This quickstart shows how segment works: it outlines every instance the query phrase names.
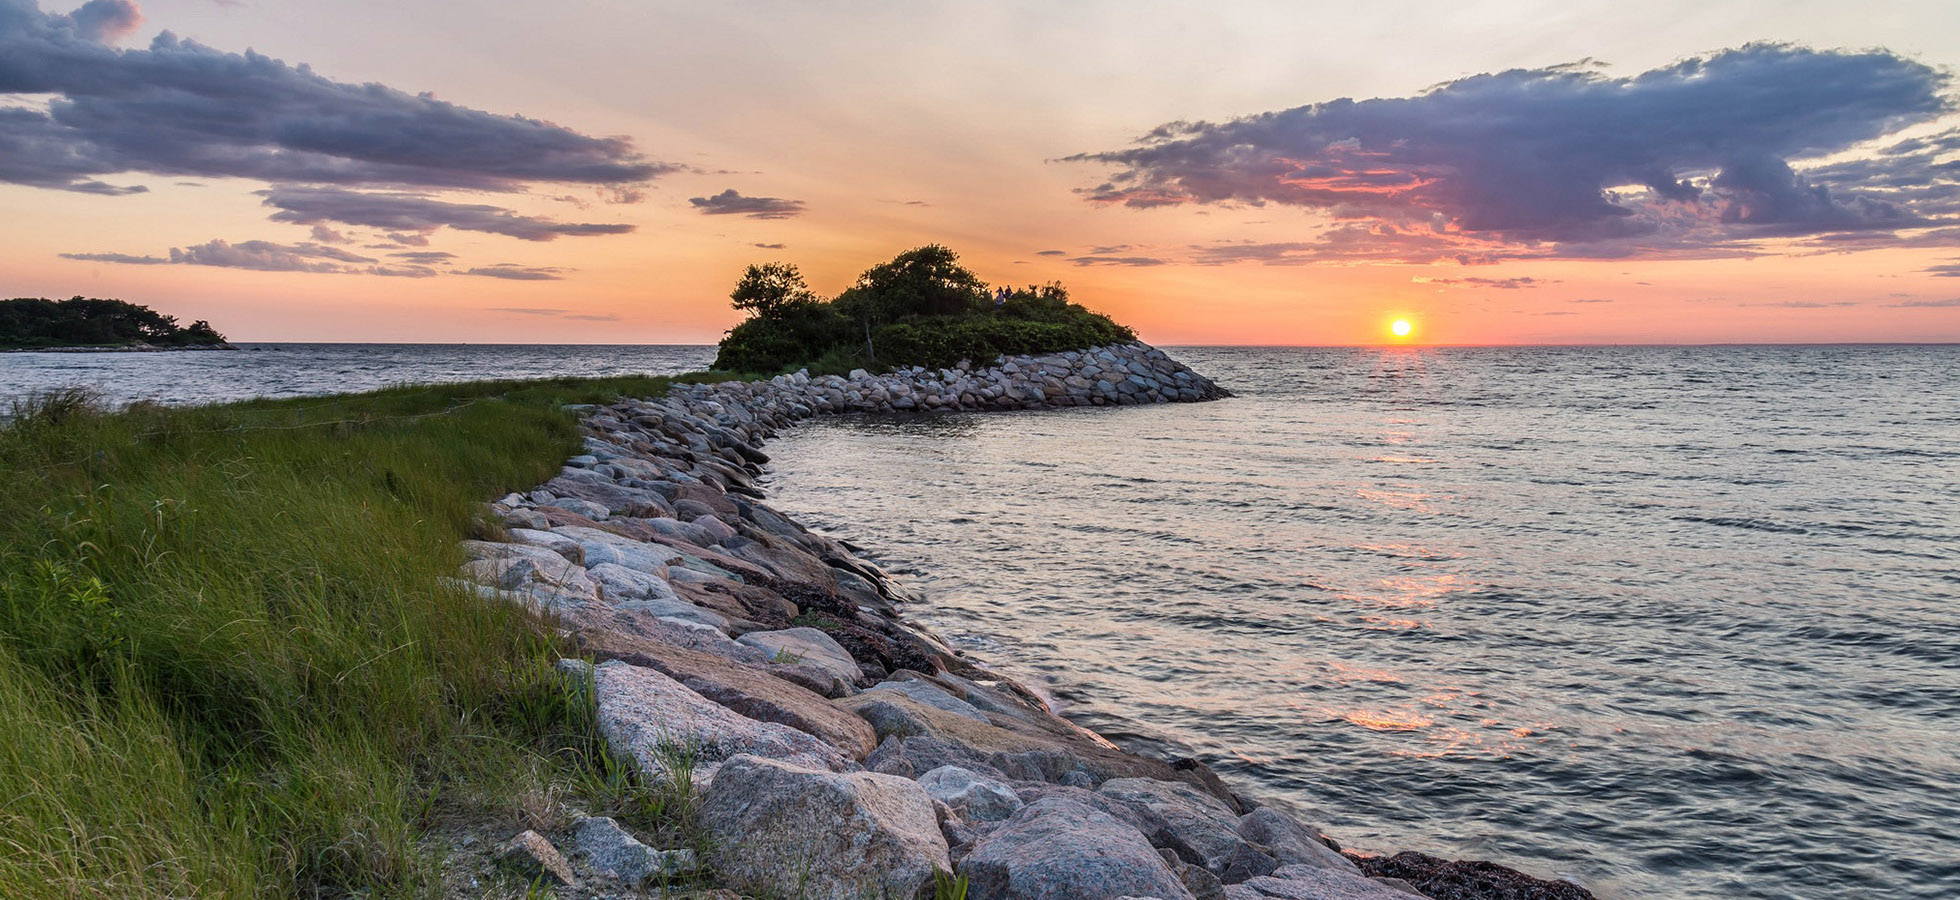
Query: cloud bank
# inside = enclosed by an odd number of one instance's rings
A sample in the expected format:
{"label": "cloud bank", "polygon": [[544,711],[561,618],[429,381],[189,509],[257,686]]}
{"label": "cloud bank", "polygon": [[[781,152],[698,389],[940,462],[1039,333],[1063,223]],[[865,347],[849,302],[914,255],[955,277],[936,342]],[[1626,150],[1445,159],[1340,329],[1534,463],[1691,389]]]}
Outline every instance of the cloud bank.
{"label": "cloud bank", "polygon": [[[1311,241],[1204,248],[1198,261],[1295,263],[1350,259],[1481,262],[1532,256],[1748,255],[1773,238],[1861,233],[1888,236],[1960,221],[1960,129],[1875,148],[1869,143],[1950,114],[1949,74],[1886,51],[1821,51],[1787,45],[1755,43],[1624,78],[1606,77],[1591,63],[1473,76],[1406,98],[1331,101],[1224,122],[1173,122],[1152,130],[1132,148],[1067,157],[1116,167],[1110,180],[1080,192],[1092,202],[1142,207],[1218,204],[1287,205],[1316,210],[1341,222]],[[1791,163],[1847,152],[1855,156],[1800,170]]]}
{"label": "cloud bank", "polygon": [[143,50],[112,46],[143,24],[143,13],[133,0],[92,0],[69,14],[43,12],[34,0],[0,0],[0,99],[17,98],[15,105],[0,105],[0,182],[110,196],[145,192],[132,176],[239,178],[268,183],[262,194],[273,221],[312,227],[311,243],[215,242],[173,250],[172,259],[112,253],[66,254],[69,258],[137,264],[200,264],[274,271],[368,274],[419,277],[438,274],[425,266],[367,266],[322,253],[323,245],[353,242],[335,224],[378,229],[397,245],[427,246],[429,233],[444,227],[536,240],[629,233],[632,225],[559,222],[483,203],[458,203],[431,196],[449,190],[513,193],[544,183],[586,184],[625,203],[641,196],[636,186],[683,167],[649,160],[625,138],[589,136],[550,122],[477,110],[378,84],[347,84],[254,52],[226,53],[163,31]]}
{"label": "cloud bank", "polygon": [[228,54],[163,31],[145,50],[124,50],[108,45],[140,24],[143,16],[130,0],[94,0],[70,15],[44,13],[33,0],[0,0],[0,93],[55,95],[45,110],[10,109],[0,119],[0,180],[59,189],[108,192],[96,179],[128,173],[248,178],[266,181],[510,191],[536,181],[617,184],[640,183],[678,167],[646,160],[626,139],[591,137],[542,120],[485,112],[380,85],[341,83],[257,53]]}

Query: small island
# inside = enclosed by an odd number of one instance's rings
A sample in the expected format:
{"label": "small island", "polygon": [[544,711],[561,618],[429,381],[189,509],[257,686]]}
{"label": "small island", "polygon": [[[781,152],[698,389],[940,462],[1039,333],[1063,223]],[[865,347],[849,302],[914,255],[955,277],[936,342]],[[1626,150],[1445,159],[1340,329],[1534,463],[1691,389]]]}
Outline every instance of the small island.
{"label": "small island", "polygon": [[77,297],[58,301],[41,298],[20,298],[0,300],[0,350],[135,350],[230,349],[226,338],[202,319],[186,327],[178,326],[176,318],[145,307],[119,300]]}
{"label": "small island", "polygon": [[886,371],[903,366],[948,367],[964,360],[979,364],[1003,356],[1070,351],[1134,341],[1134,331],[1068,300],[1067,288],[1058,283],[1021,288],[991,287],[959,263],[956,252],[935,243],[909,250],[862,273],[849,288],[828,301],[809,290],[796,266],[783,263],[750,265],[731,293],[732,305],[753,315],[730,330],[720,345],[714,368],[719,371],[770,375],[804,368],[813,375],[844,374],[852,370]]}

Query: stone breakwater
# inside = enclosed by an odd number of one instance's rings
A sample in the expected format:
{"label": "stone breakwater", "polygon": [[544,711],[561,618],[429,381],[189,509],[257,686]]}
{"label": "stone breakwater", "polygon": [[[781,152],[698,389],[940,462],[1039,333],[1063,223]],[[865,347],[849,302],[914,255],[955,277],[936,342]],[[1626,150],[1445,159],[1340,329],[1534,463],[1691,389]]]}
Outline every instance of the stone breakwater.
{"label": "stone breakwater", "polygon": [[926,410],[995,410],[1204,401],[1229,396],[1227,391],[1158,350],[1138,341],[1085,350],[999,358],[991,367],[976,369],[966,363],[951,369],[906,368],[881,376],[854,369],[848,376],[779,375],[757,391],[799,393],[802,403],[819,412],[896,412]]}
{"label": "stone breakwater", "polygon": [[[468,542],[463,577],[487,594],[553,614],[597,665],[568,660],[561,667],[591,687],[604,740],[651,782],[690,783],[698,793],[702,851],[651,848],[609,819],[585,818],[558,841],[573,848],[569,861],[547,837],[526,831],[500,850],[543,877],[585,896],[637,896],[652,878],[691,871],[750,897],[931,898],[942,872],[965,876],[973,900],[1266,898],[1585,897],[1569,885],[1523,879],[1517,892],[1438,892],[1382,873],[1377,858],[1352,858],[1286,807],[1236,793],[1201,762],[1138,757],[1053,714],[1035,693],[967,658],[899,615],[908,590],[844,543],[811,532],[765,505],[755,482],[768,458],[759,447],[778,430],[820,412],[961,408],[1024,408],[1208,399],[1225,392],[1150,347],[1129,345],[1003,361],[984,370],[961,369],[675,386],[666,398],[581,408],[586,451],[540,488],[495,502],[509,539]],[[1435,874],[1402,854],[1406,874]],[[1451,869],[1452,885],[1476,880]]]}

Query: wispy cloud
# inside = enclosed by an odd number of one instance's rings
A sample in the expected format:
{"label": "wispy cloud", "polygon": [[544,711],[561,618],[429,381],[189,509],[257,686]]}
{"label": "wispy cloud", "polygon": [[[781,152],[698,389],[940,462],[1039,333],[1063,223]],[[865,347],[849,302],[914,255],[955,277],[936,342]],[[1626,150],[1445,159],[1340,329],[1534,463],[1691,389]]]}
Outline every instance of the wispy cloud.
{"label": "wispy cloud", "polygon": [[[1590,63],[1473,76],[1406,98],[1332,101],[1225,122],[1172,122],[1149,132],[1132,148],[1068,157],[1117,168],[1110,180],[1081,192],[1091,202],[1144,207],[1219,204],[1300,206],[1350,221],[1299,242],[1218,248],[1201,262],[1258,261],[1275,264],[1354,259],[1483,261],[1530,257],[1608,258],[1752,255],[1765,239],[1830,233],[1873,235],[1861,244],[1885,246],[1960,215],[1960,131],[1873,148],[1867,143],[1951,112],[1948,73],[1886,51],[1821,51],[1788,45],[1752,44],[1628,77],[1607,77]],[[1848,151],[1857,158],[1797,171],[1790,162]]]}
{"label": "wispy cloud", "polygon": [[732,188],[712,196],[690,198],[689,203],[705,215],[738,215],[759,219],[786,219],[803,214],[806,210],[804,201],[767,197],[745,197]]}
{"label": "wispy cloud", "polygon": [[496,307],[488,311],[512,314],[561,318],[582,321],[619,321],[621,317],[615,314],[600,314],[578,313],[562,308],[508,307]]}
{"label": "wispy cloud", "polygon": [[1502,278],[1468,277],[1462,278],[1439,278],[1428,276],[1416,276],[1411,279],[1412,283],[1433,284],[1446,287],[1457,286],[1472,286],[1502,289],[1513,289],[1534,288],[1557,281],[1546,281],[1529,276]]}
{"label": "wispy cloud", "polygon": [[563,280],[563,273],[571,270],[558,267],[532,267],[506,263],[483,267],[470,268],[461,274],[513,280],[537,281],[548,280]]}
{"label": "wispy cloud", "polygon": [[634,231],[634,225],[566,223],[544,218],[521,215],[494,205],[454,203],[419,194],[354,191],[336,187],[281,185],[260,192],[264,205],[278,209],[271,217],[274,221],[305,225],[333,222],[389,230],[394,238],[444,227],[503,235],[530,241],[550,241],[562,236],[616,235]]}
{"label": "wispy cloud", "polygon": [[1955,298],[1933,299],[1918,299],[1906,300],[1899,303],[1888,305],[1894,308],[1949,308],[1960,307],[1960,296]]}
{"label": "wispy cloud", "polygon": [[1085,255],[1068,258],[1069,262],[1077,266],[1103,266],[1148,267],[1166,265],[1171,261],[1162,258],[1141,256],[1123,256]]}

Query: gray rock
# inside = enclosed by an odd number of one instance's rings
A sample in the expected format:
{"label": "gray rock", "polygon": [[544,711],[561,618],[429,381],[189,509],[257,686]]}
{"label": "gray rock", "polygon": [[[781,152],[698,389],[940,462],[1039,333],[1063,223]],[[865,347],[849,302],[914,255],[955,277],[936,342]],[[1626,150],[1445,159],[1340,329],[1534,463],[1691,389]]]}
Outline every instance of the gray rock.
{"label": "gray rock", "polygon": [[958,811],[969,821],[989,822],[1006,820],[1025,805],[1012,789],[1005,784],[962,767],[947,765],[933,769],[918,778],[920,785],[935,799]]}
{"label": "gray rock", "polygon": [[1284,866],[1271,875],[1251,878],[1244,883],[1226,886],[1226,897],[1230,900],[1410,900],[1408,895],[1359,875],[1315,866]]}
{"label": "gray rock", "polygon": [[1244,839],[1262,845],[1281,865],[1307,865],[1333,869],[1359,875],[1360,871],[1353,862],[1320,841],[1317,833],[1293,819],[1269,807],[1261,807],[1240,818],[1237,827],[1239,833]]}
{"label": "gray rock", "polygon": [[590,566],[609,563],[653,575],[664,575],[669,565],[680,559],[681,554],[661,544],[639,541],[603,530],[581,526],[562,526],[552,530],[557,534],[577,541],[584,551],[586,564]]}
{"label": "gray rock", "polygon": [[774,631],[755,631],[742,635],[737,641],[761,650],[775,660],[786,662],[796,662],[821,668],[850,683],[855,683],[863,676],[855,659],[827,634],[820,630],[807,626]]}
{"label": "gray rock", "polygon": [[517,542],[540,547],[553,551],[572,563],[580,565],[585,564],[583,547],[576,541],[564,536],[546,530],[523,527],[510,528],[510,535]]}
{"label": "gray rock", "polygon": [[656,599],[671,602],[680,602],[679,598],[667,580],[656,575],[610,562],[603,562],[590,566],[587,575],[599,584],[607,601],[616,604],[626,601]]}
{"label": "gray rock", "polygon": [[606,519],[612,511],[607,507],[587,500],[574,497],[565,497],[546,500],[536,505],[543,507],[551,507],[567,511],[596,521]]}
{"label": "gray rock", "polygon": [[633,837],[609,817],[593,817],[580,820],[575,827],[573,842],[574,855],[587,863],[595,875],[636,886],[656,876],[677,876],[695,868],[694,854],[689,850],[662,851],[651,848]]}
{"label": "gray rock", "polygon": [[494,854],[499,863],[514,870],[527,879],[568,886],[576,883],[571,867],[560,853],[546,838],[534,831],[526,830],[498,847]]}
{"label": "gray rock", "polygon": [[1050,798],[1028,805],[997,830],[979,840],[962,861],[958,871],[968,879],[972,896],[989,900],[1109,900],[1125,896],[1151,896],[1174,900],[1195,900],[1142,835],[1127,824],[1080,803],[1060,798]]}
{"label": "gray rock", "polygon": [[587,575],[586,570],[543,548],[526,547],[542,556],[511,556],[475,560],[461,566],[460,573],[464,579],[496,589],[521,593],[537,600],[546,608],[578,605],[597,601],[598,587]]}
{"label": "gray rock", "polygon": [[1174,849],[1185,860],[1220,875],[1242,840],[1236,828],[1238,817],[1220,800],[1187,783],[1161,781],[1144,778],[1121,778],[1107,781],[1098,788],[1098,793],[1110,798],[1144,806],[1164,821],[1164,827],[1150,837],[1154,844]]}
{"label": "gray rock", "polygon": [[918,784],[899,777],[872,772],[834,773],[751,756],[736,756],[721,767],[700,808],[700,822],[715,844],[714,868],[731,884],[749,893],[823,900],[858,900],[863,897],[912,898],[930,894],[934,871],[950,870],[949,852],[932,800]]}
{"label": "gray rock", "polygon": [[929,706],[982,722],[990,721],[983,712],[971,704],[957,697],[935,684],[924,680],[913,679],[881,682],[865,690],[867,694],[878,691],[889,691],[897,693]]}
{"label": "gray rock", "polygon": [[669,766],[691,765],[697,783],[712,780],[724,760],[745,754],[786,761],[809,768],[842,771],[853,766],[840,751],[813,736],[785,725],[755,721],[731,711],[657,671],[610,660],[594,669],[594,688],[599,730],[614,751],[635,761],[643,774],[656,781],[674,778]]}

